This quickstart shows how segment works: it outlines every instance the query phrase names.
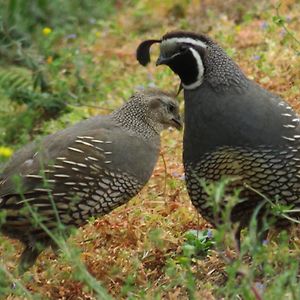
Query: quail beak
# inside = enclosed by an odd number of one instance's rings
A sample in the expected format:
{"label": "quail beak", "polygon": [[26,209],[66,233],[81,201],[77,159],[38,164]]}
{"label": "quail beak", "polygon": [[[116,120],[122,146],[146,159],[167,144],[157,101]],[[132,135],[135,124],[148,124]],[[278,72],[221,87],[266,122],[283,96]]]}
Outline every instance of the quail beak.
{"label": "quail beak", "polygon": [[172,126],[174,126],[177,130],[181,130],[183,125],[182,126],[182,122],[179,116],[176,118],[172,118],[171,123],[172,121]]}
{"label": "quail beak", "polygon": [[171,59],[172,58],[165,58],[161,56],[159,56],[156,62],[156,66],[163,65],[163,64],[167,64]]}

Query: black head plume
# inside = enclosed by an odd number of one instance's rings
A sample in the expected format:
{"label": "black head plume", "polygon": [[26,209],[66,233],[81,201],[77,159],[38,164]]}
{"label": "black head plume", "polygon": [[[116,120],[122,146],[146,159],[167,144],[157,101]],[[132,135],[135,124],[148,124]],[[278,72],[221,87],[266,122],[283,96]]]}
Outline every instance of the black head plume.
{"label": "black head plume", "polygon": [[162,40],[144,40],[138,47],[136,53],[136,57],[140,64],[144,66],[146,66],[150,61],[150,47],[155,43],[161,43]]}

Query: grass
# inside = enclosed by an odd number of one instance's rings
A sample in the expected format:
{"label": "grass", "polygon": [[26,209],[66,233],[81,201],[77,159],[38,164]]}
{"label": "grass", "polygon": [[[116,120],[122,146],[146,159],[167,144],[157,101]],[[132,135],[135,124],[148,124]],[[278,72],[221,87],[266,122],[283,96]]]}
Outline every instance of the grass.
{"label": "grass", "polygon": [[[30,38],[30,44],[27,48],[20,45],[20,40],[13,41],[10,49],[22,49],[24,57],[28,57],[38,64],[33,69],[24,63],[16,67],[6,61],[2,61],[0,72],[0,159],[4,162],[11,152],[34,138],[59,130],[89,116],[108,112],[117,107],[138,87],[155,85],[166,90],[177,91],[179,80],[166,68],[156,68],[153,63],[146,68],[140,67],[133,56],[138,43],[144,39],[161,37],[167,31],[180,28],[200,32],[204,31],[217,40],[240,65],[249,77],[282,96],[299,112],[300,61],[299,54],[300,7],[296,0],[284,1],[278,10],[268,1],[258,1],[253,5],[242,5],[234,0],[222,3],[216,0],[203,1],[201,5],[196,1],[142,1],[106,2],[108,15],[96,15],[89,21],[84,10],[77,19],[67,21],[65,26],[58,22],[62,17],[52,5],[50,18],[40,22],[36,29],[32,29],[31,20],[22,20],[26,29],[25,36]],[[94,220],[74,233],[64,246],[65,252],[57,257],[49,250],[45,251],[31,270],[21,278],[14,278],[16,259],[21,250],[20,243],[0,236],[0,298],[9,299],[106,299],[102,292],[119,299],[300,299],[298,260],[300,252],[299,229],[294,227],[289,233],[273,233],[273,237],[265,244],[259,245],[252,229],[244,233],[241,253],[237,253],[233,240],[233,233],[227,222],[214,232],[214,241],[204,235],[210,226],[195,210],[191,204],[184,185],[181,159],[182,147],[182,133],[171,131],[162,133],[162,155],[150,181],[140,194],[128,203],[102,218]],[[6,86],[16,76],[21,79],[14,92],[27,91],[29,101],[17,101]],[[47,106],[53,103],[52,99],[59,99],[63,108],[51,115]],[[79,13],[75,6],[65,8],[70,16]],[[44,92],[41,84],[33,83],[44,79],[48,88]],[[216,197],[217,186],[211,189],[212,197]],[[152,49],[153,60],[159,50]],[[14,19],[21,15],[16,8]],[[12,281],[17,285],[13,290],[10,285]],[[183,110],[182,94],[179,98]]]}

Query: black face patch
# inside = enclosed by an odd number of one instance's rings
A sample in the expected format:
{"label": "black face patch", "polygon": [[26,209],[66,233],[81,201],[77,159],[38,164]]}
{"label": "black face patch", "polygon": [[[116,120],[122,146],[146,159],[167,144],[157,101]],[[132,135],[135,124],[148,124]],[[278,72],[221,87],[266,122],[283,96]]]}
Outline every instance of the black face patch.
{"label": "black face patch", "polygon": [[175,56],[172,60],[170,60],[167,64],[172,70],[175,73],[179,76],[183,84],[187,86],[197,81],[198,77],[198,72],[199,72],[197,63],[196,59],[192,53],[191,50],[188,50],[179,55]]}

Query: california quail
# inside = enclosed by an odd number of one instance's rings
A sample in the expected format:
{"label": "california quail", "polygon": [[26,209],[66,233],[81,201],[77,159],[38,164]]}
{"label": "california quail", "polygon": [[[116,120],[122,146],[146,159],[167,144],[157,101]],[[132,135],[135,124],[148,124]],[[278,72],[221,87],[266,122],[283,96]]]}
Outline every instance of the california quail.
{"label": "california quail", "polygon": [[[299,118],[290,106],[282,99],[264,89],[254,82],[248,79],[236,63],[230,58],[220,46],[209,37],[188,32],[171,32],[163,36],[162,40],[150,40],[142,42],[137,50],[137,58],[142,65],[146,65],[150,60],[149,50],[151,45],[155,43],[160,43],[160,55],[156,63],[158,65],[164,64],[170,67],[181,79],[181,86],[184,90],[185,108],[184,152],[183,157],[188,192],[193,203],[202,216],[213,224],[218,223],[214,216],[212,204],[204,190],[201,180],[208,182],[215,182],[226,176],[232,176],[239,180],[234,182],[236,187],[244,187],[240,195],[242,200],[233,209],[231,213],[231,221],[239,223],[236,236],[239,243],[240,230],[248,225],[253,212],[262,205],[263,195],[272,200],[278,199],[280,204],[300,208],[300,158],[299,149],[300,133]],[[258,227],[262,226],[264,208],[258,216]],[[278,218],[275,225],[280,227],[284,222]]]}
{"label": "california quail", "polygon": [[[59,223],[64,225],[66,229],[70,226],[78,227],[84,225],[90,216],[101,216],[108,213],[117,207],[125,203],[139,192],[149,179],[159,155],[160,141],[159,133],[170,125],[179,129],[181,125],[178,106],[172,96],[159,90],[151,89],[135,93],[126,104],[109,115],[93,117],[61,131],[45,137],[39,142],[28,144],[16,153],[3,171],[0,187],[0,210],[4,211],[6,218],[1,227],[1,231],[10,237],[18,239],[26,246],[21,256],[19,268],[21,273],[33,265],[40,253],[48,246],[54,244],[46,231],[55,232]],[[40,223],[33,218],[34,214],[39,217]]]}

